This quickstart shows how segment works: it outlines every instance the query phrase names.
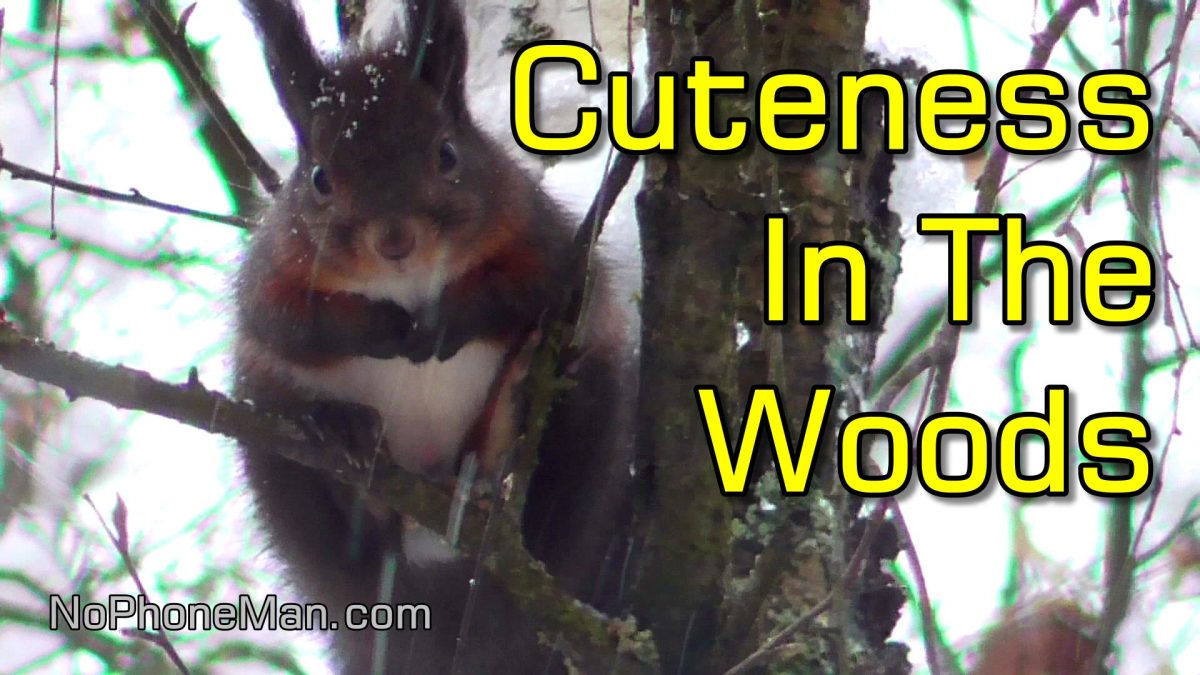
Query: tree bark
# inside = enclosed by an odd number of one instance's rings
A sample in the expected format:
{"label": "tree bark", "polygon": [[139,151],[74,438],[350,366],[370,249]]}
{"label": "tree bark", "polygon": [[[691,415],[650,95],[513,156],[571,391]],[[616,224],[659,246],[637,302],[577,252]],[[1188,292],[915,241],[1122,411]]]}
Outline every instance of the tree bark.
{"label": "tree bark", "polygon": [[[648,476],[647,498],[641,506],[645,551],[635,599],[640,624],[654,631],[664,672],[722,672],[832,591],[858,541],[860,500],[850,497],[832,475],[834,431],[844,417],[858,411],[899,266],[899,230],[887,207],[891,159],[880,150],[879,109],[864,105],[864,151],[855,157],[836,153],[837,74],[866,68],[863,47],[867,1],[803,0],[649,0],[646,5],[651,72],[689,73],[693,56],[712,56],[715,71],[748,73],[747,93],[726,93],[714,97],[715,131],[723,133],[731,116],[756,121],[755,88],[763,75],[784,69],[812,71],[829,85],[830,127],[821,150],[801,157],[774,154],[752,140],[738,154],[710,155],[681,139],[678,153],[649,155],[638,207],[644,265],[641,395],[639,425],[641,460]],[[755,499],[726,498],[717,488],[692,388],[698,384],[715,385],[722,394],[728,438],[734,438],[749,385],[776,383],[793,420],[804,408],[812,384],[833,384],[838,393],[818,457],[822,469],[807,497],[781,497],[770,458],[756,462]],[[829,627],[775,658],[797,672],[905,672],[908,666],[903,646],[884,646],[904,598],[876,563],[896,554],[895,537],[880,535],[866,560],[858,591],[835,592],[826,619]],[[825,275],[824,325],[763,325],[764,227],[766,214],[786,214],[790,222],[788,252],[794,262],[798,244],[849,241],[863,245],[871,262],[871,324],[863,327],[845,324],[845,280],[839,266]],[[692,112],[687,94],[677,98],[679,138],[688,139]],[[764,498],[777,508],[758,508]]]}

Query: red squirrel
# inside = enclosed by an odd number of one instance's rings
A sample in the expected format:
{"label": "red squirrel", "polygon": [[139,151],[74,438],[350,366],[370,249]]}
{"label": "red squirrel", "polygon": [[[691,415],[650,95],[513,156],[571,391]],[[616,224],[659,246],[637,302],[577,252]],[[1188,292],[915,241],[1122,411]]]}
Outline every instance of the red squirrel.
{"label": "red squirrel", "polygon": [[[236,280],[235,393],[267,409],[311,412],[319,428],[363,446],[381,435],[387,452],[402,468],[434,479],[452,476],[465,456],[474,452],[484,470],[494,470],[519,431],[524,413],[524,370],[542,318],[568,291],[573,227],[562,211],[470,118],[464,81],[468,45],[462,15],[451,0],[410,0],[402,34],[366,49],[348,45],[329,58],[318,53],[292,0],[242,0],[262,40],[272,82],[297,139],[298,164],[263,215]],[[242,448],[243,467],[265,531],[298,591],[310,601],[325,603],[336,621],[349,603],[430,604],[432,631],[333,631],[334,655],[344,673],[442,673],[454,667],[469,673],[552,672],[564,666],[538,637],[498,579],[473,577],[476,562],[425,544],[433,535],[420,534],[327,476],[253,447]],[[550,414],[522,513],[523,542],[567,591],[605,611],[620,610],[621,571],[628,548],[631,450],[621,412],[629,399],[621,346],[623,335],[603,264],[597,264],[580,354],[565,372],[574,382],[559,396]]]}

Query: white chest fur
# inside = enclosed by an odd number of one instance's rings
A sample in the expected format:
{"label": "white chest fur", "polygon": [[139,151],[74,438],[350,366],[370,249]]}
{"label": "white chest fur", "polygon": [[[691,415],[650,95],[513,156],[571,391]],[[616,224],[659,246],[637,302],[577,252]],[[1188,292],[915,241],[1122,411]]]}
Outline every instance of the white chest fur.
{"label": "white chest fur", "polygon": [[365,357],[354,358],[335,366],[318,369],[295,369],[292,374],[305,385],[334,399],[351,401],[375,407],[382,415],[385,436],[394,459],[404,469],[428,475],[443,475],[453,468],[460,446],[484,407],[492,384],[503,360],[502,350],[487,343],[476,341],[467,344],[451,359],[443,362],[433,358],[419,365],[403,358],[384,360]]}

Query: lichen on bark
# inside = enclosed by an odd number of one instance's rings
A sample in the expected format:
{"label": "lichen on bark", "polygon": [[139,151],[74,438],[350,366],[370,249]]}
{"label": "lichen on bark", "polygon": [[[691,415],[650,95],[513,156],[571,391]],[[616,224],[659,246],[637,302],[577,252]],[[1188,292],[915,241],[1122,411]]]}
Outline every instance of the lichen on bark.
{"label": "lichen on bark", "polygon": [[[722,672],[828,594],[837,582],[862,530],[860,500],[845,493],[833,473],[835,430],[845,416],[859,411],[899,264],[899,229],[887,206],[891,160],[880,148],[879,114],[864,105],[864,151],[856,156],[839,155],[830,139],[818,152],[801,156],[777,155],[751,142],[735,155],[706,155],[684,139],[675,154],[648,156],[638,207],[644,263],[642,358],[639,447],[649,483],[639,519],[646,544],[634,600],[640,624],[654,630],[664,672]],[[756,120],[754,93],[761,76],[784,68],[810,70],[829,84],[830,111],[837,111],[837,74],[863,68],[866,0],[648,0],[646,8],[651,71],[689,72],[694,55],[714,58],[714,71],[747,73],[749,93],[720,93],[713,104],[717,132],[723,133],[730,116]],[[820,469],[807,497],[779,495],[769,457],[756,462],[757,482],[753,497],[724,497],[717,488],[692,389],[697,384],[716,385],[722,396],[728,437],[734,438],[750,385],[778,384],[794,431],[812,385],[833,384],[839,392],[819,454]],[[764,325],[762,311],[764,272],[763,229],[767,213],[786,213],[791,225],[788,253],[795,260],[798,243],[853,241],[863,246],[871,260],[871,325],[850,327],[844,320],[844,273],[835,265],[825,275],[824,324],[810,327],[794,322],[776,327]],[[837,594],[818,631],[802,635],[767,668],[771,672],[904,672],[903,648],[884,644],[903,597],[879,569],[878,557],[895,554],[895,547],[881,546],[867,562],[862,584],[873,585],[868,603],[857,589]],[[687,95],[676,96],[679,137],[687,140],[691,114]],[[827,139],[837,138],[836,113],[831,115]]]}

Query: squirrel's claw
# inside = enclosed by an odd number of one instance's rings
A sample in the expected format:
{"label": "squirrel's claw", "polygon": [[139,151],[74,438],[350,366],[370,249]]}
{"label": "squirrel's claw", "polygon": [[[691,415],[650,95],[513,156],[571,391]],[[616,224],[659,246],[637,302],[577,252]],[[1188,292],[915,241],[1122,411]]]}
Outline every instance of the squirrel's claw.
{"label": "squirrel's claw", "polygon": [[318,443],[340,445],[345,451],[345,457],[355,468],[363,468],[373,463],[378,453],[384,448],[383,423],[379,412],[373,407],[350,402],[327,400],[317,400],[302,419],[307,430]]}

